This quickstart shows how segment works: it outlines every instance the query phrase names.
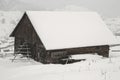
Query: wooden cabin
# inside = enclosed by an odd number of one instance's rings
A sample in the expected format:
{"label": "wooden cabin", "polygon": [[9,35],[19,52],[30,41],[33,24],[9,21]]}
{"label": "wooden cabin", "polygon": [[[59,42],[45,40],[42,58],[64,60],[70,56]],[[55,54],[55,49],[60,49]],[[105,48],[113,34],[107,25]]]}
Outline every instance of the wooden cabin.
{"label": "wooden cabin", "polygon": [[24,49],[29,49],[30,55],[30,57],[37,61],[44,63],[54,63],[58,62],[62,59],[67,58],[71,55],[81,54],[92,53],[97,53],[102,56],[107,57],[109,56],[109,46],[116,43],[115,37],[114,37],[112,33],[106,26],[98,14],[94,12],[66,12],[48,11],[27,11],[22,17],[20,21],[13,31],[10,36],[13,37],[15,37],[15,45],[14,43],[15,50],[15,54],[21,48],[24,54],[27,51]]}

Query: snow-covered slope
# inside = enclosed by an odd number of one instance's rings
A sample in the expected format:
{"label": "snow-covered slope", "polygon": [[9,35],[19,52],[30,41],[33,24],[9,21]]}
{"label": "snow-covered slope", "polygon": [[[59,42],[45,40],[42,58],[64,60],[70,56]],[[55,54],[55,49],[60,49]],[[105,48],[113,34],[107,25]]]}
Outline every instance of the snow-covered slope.
{"label": "snow-covered slope", "polygon": [[104,18],[105,23],[109,26],[108,27],[114,34],[120,32],[120,17],[116,17],[118,18]]}
{"label": "snow-covered slope", "polygon": [[14,11],[0,11],[0,38],[3,37],[8,37],[19,21],[23,13],[24,12]]}

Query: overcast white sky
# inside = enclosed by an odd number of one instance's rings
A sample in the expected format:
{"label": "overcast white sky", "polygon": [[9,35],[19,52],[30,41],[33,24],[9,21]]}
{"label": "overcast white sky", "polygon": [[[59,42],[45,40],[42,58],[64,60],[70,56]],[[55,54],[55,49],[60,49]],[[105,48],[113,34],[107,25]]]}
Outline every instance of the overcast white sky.
{"label": "overcast white sky", "polygon": [[28,10],[52,10],[64,8],[66,6],[72,5],[76,6],[88,8],[90,10],[96,11],[104,16],[113,17],[115,17],[120,16],[120,0],[0,0],[0,10],[19,10],[17,11],[22,10],[22,11],[25,10],[23,11]]}

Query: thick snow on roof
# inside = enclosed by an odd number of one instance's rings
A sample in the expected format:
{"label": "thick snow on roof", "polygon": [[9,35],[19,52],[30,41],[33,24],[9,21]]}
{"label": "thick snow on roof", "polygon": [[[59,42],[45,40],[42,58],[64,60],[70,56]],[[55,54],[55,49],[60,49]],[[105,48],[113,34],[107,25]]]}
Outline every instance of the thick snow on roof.
{"label": "thick snow on roof", "polygon": [[37,33],[42,41],[44,45],[47,50],[58,49],[70,48],[81,47],[92,46],[103,45],[107,45],[116,44],[117,42],[111,31],[107,28],[105,24],[102,20],[100,16],[95,12],[69,12],[51,11],[28,11],[27,14],[31,21]]}

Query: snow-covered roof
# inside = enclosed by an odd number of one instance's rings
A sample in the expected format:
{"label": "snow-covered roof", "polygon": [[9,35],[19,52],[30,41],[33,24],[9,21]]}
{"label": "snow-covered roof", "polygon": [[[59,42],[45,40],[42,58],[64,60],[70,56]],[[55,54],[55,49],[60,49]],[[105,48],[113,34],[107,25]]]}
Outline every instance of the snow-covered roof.
{"label": "snow-covered roof", "polygon": [[55,11],[30,11],[26,12],[34,27],[37,33],[42,41],[44,45],[47,50],[58,49],[70,48],[81,47],[92,46],[103,45],[107,45],[116,44],[117,42],[114,35],[112,33],[106,26],[104,22],[102,20],[100,16],[95,12],[71,12],[63,11],[65,12]]}

